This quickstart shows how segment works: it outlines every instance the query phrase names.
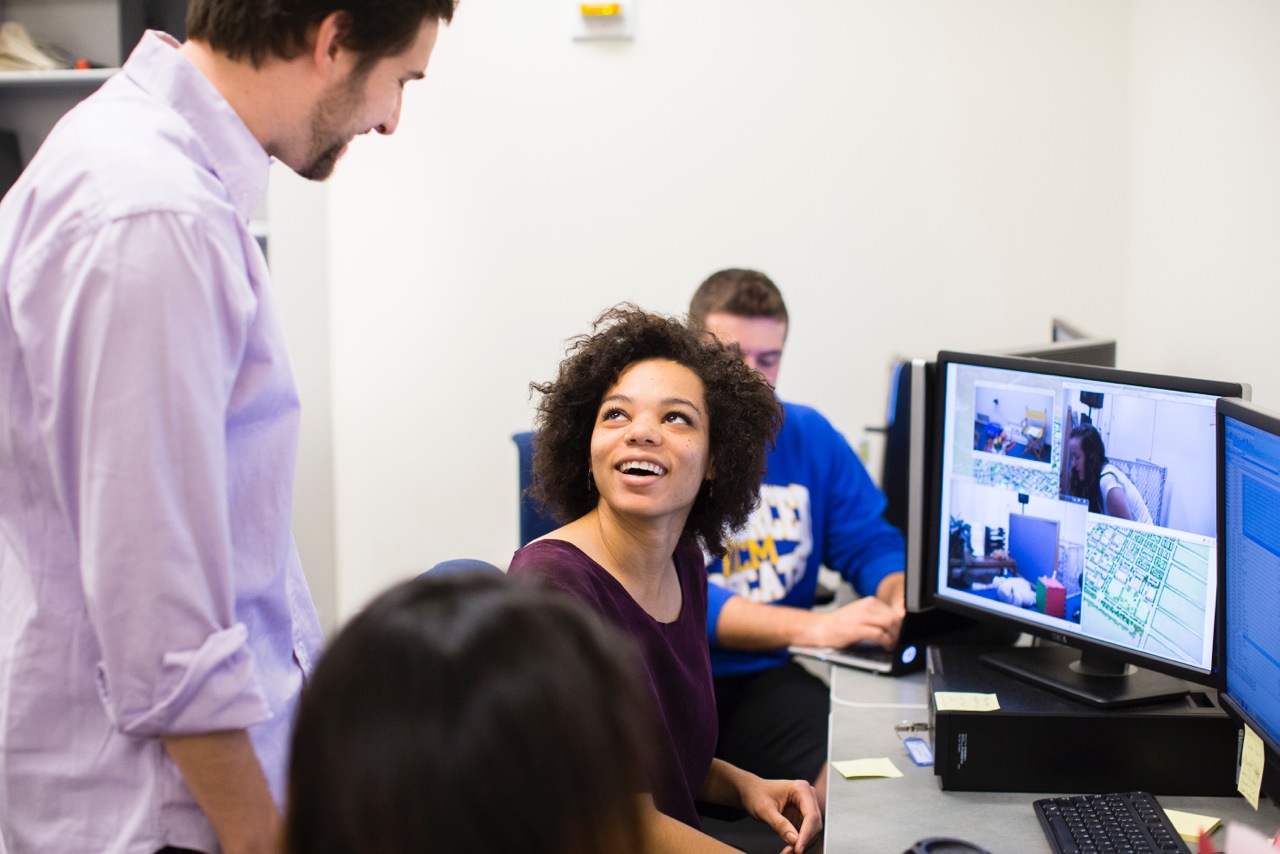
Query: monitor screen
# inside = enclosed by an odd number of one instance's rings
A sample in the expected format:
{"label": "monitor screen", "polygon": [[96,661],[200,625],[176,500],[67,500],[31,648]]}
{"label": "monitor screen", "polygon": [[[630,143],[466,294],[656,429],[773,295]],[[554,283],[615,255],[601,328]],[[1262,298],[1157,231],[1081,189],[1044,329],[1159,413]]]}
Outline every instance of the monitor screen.
{"label": "monitor screen", "polygon": [[1219,557],[1221,664],[1220,696],[1223,706],[1240,718],[1259,735],[1274,762],[1280,751],[1280,530],[1280,418],[1236,401],[1219,401]]}
{"label": "monitor screen", "polygon": [[1014,624],[1024,631],[1080,650],[1082,654],[1057,646],[1011,651],[989,662],[1058,692],[1101,706],[1136,704],[1187,693],[1183,678],[1211,684],[1214,677],[1214,625],[1217,587],[1215,483],[1216,397],[1243,395],[1243,386],[1009,357],[940,352],[936,371],[933,514],[928,583],[935,605],[969,615]]}

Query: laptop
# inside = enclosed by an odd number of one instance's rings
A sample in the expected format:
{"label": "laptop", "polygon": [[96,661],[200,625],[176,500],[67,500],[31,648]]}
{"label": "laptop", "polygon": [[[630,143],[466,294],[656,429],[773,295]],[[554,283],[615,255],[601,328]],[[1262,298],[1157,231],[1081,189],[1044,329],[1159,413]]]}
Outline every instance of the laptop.
{"label": "laptop", "polygon": [[978,644],[996,646],[1012,644],[1019,634],[1002,627],[985,626],[971,619],[936,609],[917,612],[907,612],[895,646],[891,650],[867,641],[841,648],[790,645],[789,651],[794,655],[888,676],[898,676],[925,668],[925,648],[932,643]]}

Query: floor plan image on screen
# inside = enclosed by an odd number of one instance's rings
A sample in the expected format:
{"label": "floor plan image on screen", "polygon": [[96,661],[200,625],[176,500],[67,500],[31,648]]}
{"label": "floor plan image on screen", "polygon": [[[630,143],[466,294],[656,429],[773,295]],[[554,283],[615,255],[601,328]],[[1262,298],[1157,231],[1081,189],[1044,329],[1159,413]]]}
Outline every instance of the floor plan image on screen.
{"label": "floor plan image on screen", "polygon": [[1087,634],[1174,660],[1200,664],[1204,646],[1205,602],[1211,553],[1209,544],[1185,542],[1171,536],[1112,526],[1105,523],[1090,523],[1087,533],[1085,579],[1082,588],[1081,628]]}

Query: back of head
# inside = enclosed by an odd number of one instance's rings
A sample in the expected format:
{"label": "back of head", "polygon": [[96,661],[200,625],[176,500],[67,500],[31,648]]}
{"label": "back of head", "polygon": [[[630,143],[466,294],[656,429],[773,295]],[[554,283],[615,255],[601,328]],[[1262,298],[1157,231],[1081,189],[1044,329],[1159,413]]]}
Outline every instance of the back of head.
{"label": "back of head", "polygon": [[1108,462],[1105,451],[1105,445],[1099,431],[1091,424],[1082,424],[1073,428],[1069,434],[1069,439],[1078,439],[1088,462],[1095,465],[1099,469]]}
{"label": "back of head", "polygon": [[691,298],[689,313],[690,319],[703,326],[709,314],[720,313],[749,318],[768,318],[788,323],[788,313],[780,291],[770,278],[759,271],[739,268],[729,268],[714,273],[703,282]]}
{"label": "back of head", "polygon": [[563,595],[495,573],[463,573],[406,581],[377,598],[339,633],[317,668],[300,704],[291,760],[287,850],[300,854],[406,854],[426,850],[535,854],[635,850],[639,836],[638,795],[645,787],[644,745],[650,733],[649,698],[634,681],[638,670],[627,642]]}
{"label": "back of head", "polygon": [[344,47],[362,55],[361,66],[370,66],[379,59],[401,53],[412,44],[424,20],[451,21],[457,0],[254,0],[189,0],[186,27],[188,37],[207,43],[214,49],[234,60],[247,60],[256,67],[273,58],[289,60],[306,51],[311,42],[313,28],[332,13],[341,13],[344,27],[341,43]]}

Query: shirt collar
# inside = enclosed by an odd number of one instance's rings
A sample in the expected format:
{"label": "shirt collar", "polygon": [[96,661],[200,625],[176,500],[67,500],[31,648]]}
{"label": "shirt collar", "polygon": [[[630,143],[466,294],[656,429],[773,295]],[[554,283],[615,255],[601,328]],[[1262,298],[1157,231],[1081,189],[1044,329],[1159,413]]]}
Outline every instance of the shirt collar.
{"label": "shirt collar", "polygon": [[237,211],[246,223],[266,195],[271,158],[231,106],[200,71],[178,51],[179,43],[164,33],[148,30],[125,64],[122,72],[145,92],[169,106],[191,126],[202,143],[212,169],[226,188]]}

